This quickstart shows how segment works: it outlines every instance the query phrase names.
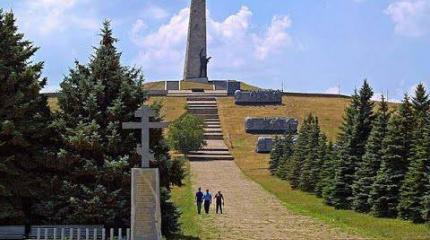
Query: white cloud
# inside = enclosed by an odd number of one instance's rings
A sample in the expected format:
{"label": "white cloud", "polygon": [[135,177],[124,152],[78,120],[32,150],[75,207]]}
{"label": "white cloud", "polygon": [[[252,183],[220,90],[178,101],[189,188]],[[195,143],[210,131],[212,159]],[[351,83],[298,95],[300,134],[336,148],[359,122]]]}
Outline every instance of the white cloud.
{"label": "white cloud", "polygon": [[290,27],[292,23],[291,19],[287,16],[276,16],[272,18],[272,22],[265,35],[263,39],[257,36],[255,38],[256,46],[255,53],[258,59],[263,60],[271,53],[284,46],[292,42],[290,35],[285,30]]}
{"label": "white cloud", "polygon": [[160,19],[164,19],[168,17],[169,15],[169,13],[164,9],[160,7],[155,5],[150,5],[152,6],[147,7],[145,11],[145,15],[146,15],[151,18],[159,20]]}
{"label": "white cloud", "polygon": [[27,0],[22,2],[23,6],[17,13],[19,16],[18,21],[23,28],[28,32],[34,32],[40,35],[47,35],[55,32],[57,33],[73,26],[83,29],[88,29],[93,30],[99,28],[99,22],[95,19],[76,15],[72,10],[83,0]]}
{"label": "white cloud", "polygon": [[339,86],[334,86],[336,87],[332,87],[328,88],[325,92],[324,90],[324,93],[331,94],[340,94],[340,90]]}
{"label": "white cloud", "polygon": [[426,0],[401,0],[390,4],[384,12],[386,14],[389,16],[395,25],[395,32],[400,35],[406,36],[417,37],[425,35],[429,32],[430,18],[430,1]]}
{"label": "white cloud", "polygon": [[[213,19],[208,11],[207,13],[208,45],[209,47],[208,54],[214,58],[210,65],[211,72],[221,72],[219,70],[226,72],[234,72],[234,69],[241,68],[266,59],[269,54],[275,55],[279,52],[283,51],[285,46],[292,42],[291,37],[286,31],[291,25],[291,19],[287,16],[277,16],[273,18],[269,28],[262,30],[263,34],[259,34],[251,29],[251,21],[253,14],[251,10],[246,6],[242,6],[239,11],[220,21]],[[142,19],[136,20],[131,30],[132,41],[141,49],[135,62],[143,66],[144,69],[149,69],[158,75],[166,76],[172,78],[180,78],[185,52],[186,40],[188,31],[189,9],[187,8],[181,10],[171,18],[169,22],[159,27],[156,31],[145,34],[146,26]]]}

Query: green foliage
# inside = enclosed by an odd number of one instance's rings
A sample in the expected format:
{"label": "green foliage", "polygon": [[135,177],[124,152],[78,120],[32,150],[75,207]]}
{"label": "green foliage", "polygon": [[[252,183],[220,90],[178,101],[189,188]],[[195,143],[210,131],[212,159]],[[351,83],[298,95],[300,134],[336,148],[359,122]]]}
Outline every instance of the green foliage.
{"label": "green foliage", "polygon": [[168,132],[167,140],[171,148],[175,150],[179,151],[184,154],[188,154],[189,152],[197,150],[201,148],[205,144],[204,137],[203,123],[201,119],[193,115],[186,113],[171,124],[170,124]]}
{"label": "green foliage", "polygon": [[270,171],[272,175],[275,175],[277,171],[281,161],[281,159],[283,155],[283,143],[282,138],[276,137],[275,137],[272,149],[270,153],[269,167],[269,171]]}
{"label": "green foliage", "polygon": [[353,209],[359,212],[369,212],[371,207],[369,202],[371,187],[375,180],[376,175],[380,167],[382,155],[383,144],[382,143],[385,137],[390,116],[387,103],[383,97],[382,97],[373,127],[366,146],[366,152],[355,174],[355,178],[353,186]]}
{"label": "green foliage", "polygon": [[278,166],[276,170],[275,175],[284,180],[286,180],[288,176],[288,170],[290,166],[291,157],[293,156],[294,152],[294,137],[292,134],[288,134],[283,137],[283,138],[279,139],[280,142],[282,147],[282,154],[280,157]]}
{"label": "green foliage", "polygon": [[425,213],[423,216],[423,211],[425,211],[425,198],[430,192],[429,184],[430,176],[429,169],[430,171],[430,124],[428,111],[418,115],[424,117],[424,121],[419,121],[424,125],[424,129],[416,129],[414,136],[414,144],[413,144],[409,160],[410,164],[403,183],[400,194],[400,200],[398,208],[400,218],[414,221],[415,222],[424,222]]}
{"label": "green foliage", "polygon": [[321,167],[322,163],[320,161],[319,156],[319,152],[320,130],[318,122],[318,118],[313,116],[314,115],[309,115],[308,118],[309,128],[306,133],[307,137],[307,142],[305,147],[307,150],[307,155],[306,155],[300,172],[299,187],[302,191],[313,192],[315,189],[316,184],[319,178],[319,171]]}
{"label": "green foliage", "polygon": [[422,125],[421,119],[423,121],[426,116],[430,106],[429,96],[426,91],[425,87],[423,83],[419,83],[415,91],[415,95],[412,99],[412,105],[415,117],[418,121],[419,127],[423,126]]}
{"label": "green foliage", "polygon": [[305,118],[300,128],[295,147],[293,156],[292,156],[290,161],[288,175],[287,177],[290,182],[292,188],[295,189],[299,187],[300,183],[300,179],[302,171],[303,165],[309,152],[308,149],[309,135],[311,124],[309,118]]}
{"label": "green foliage", "polygon": [[[46,85],[46,78],[41,78],[43,66],[43,62],[33,62],[33,58],[38,49],[31,42],[24,39],[24,35],[18,32],[13,13],[9,12],[3,12],[0,8],[0,138],[0,205],[1,217],[7,217],[6,221],[22,224],[26,224],[27,229],[32,222],[39,222],[43,220],[44,212],[37,209],[44,199],[50,192],[50,178],[55,171],[55,167],[52,163],[56,140],[56,135],[51,126],[52,119],[46,97],[41,95],[40,90]],[[6,216],[2,215],[6,212]]]}
{"label": "green foliage", "polygon": [[100,43],[86,66],[76,62],[74,67],[61,83],[61,90],[58,98],[60,110],[56,123],[57,130],[62,133],[62,146],[57,155],[62,167],[62,175],[54,183],[59,186],[55,217],[58,221],[75,224],[104,224],[108,226],[128,226],[130,210],[130,169],[139,164],[139,158],[135,149],[138,132],[122,131],[121,122],[134,121],[134,112],[143,104],[145,97],[142,89],[143,77],[140,70],[120,65],[120,54],[114,45],[117,40],[113,37],[110,23],[106,21],[103,26]]}
{"label": "green foliage", "polygon": [[366,81],[365,81],[359,93],[356,92],[353,96],[351,105],[346,110],[346,114],[342,129],[341,127],[342,132],[339,137],[338,146],[339,144],[339,157],[336,170],[335,178],[331,187],[330,199],[328,202],[332,203],[336,208],[345,209],[351,208],[352,202],[352,186],[354,179],[355,172],[359,164],[360,164],[365,151],[365,146],[371,130],[374,117],[373,110],[373,103],[371,99],[373,95],[373,91]]}

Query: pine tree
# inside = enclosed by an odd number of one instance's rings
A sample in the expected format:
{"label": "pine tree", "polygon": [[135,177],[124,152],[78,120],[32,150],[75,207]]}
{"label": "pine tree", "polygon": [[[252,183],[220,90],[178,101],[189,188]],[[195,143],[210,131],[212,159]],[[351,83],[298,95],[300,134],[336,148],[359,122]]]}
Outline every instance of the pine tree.
{"label": "pine tree", "polygon": [[392,117],[389,123],[386,136],[383,142],[382,159],[381,165],[371,189],[371,195],[369,201],[371,206],[371,211],[375,216],[384,217],[397,217],[397,207],[399,200],[400,188],[403,182],[408,166],[408,159],[410,155],[413,124],[413,115],[411,105],[407,96],[405,96],[403,102],[399,108],[399,112]]}
{"label": "pine tree", "polygon": [[121,122],[134,121],[134,112],[143,104],[145,97],[142,89],[143,77],[140,70],[122,66],[120,62],[120,55],[114,45],[117,40],[113,37],[110,24],[107,20],[103,26],[100,45],[96,48],[87,65],[83,65],[78,62],[61,84],[61,90],[59,97],[60,115],[56,122],[57,130],[62,133],[63,146],[58,153],[59,162],[63,165],[62,181],[58,181],[57,219],[61,219],[64,223],[83,224],[104,224],[108,226],[129,226],[130,202],[130,169],[139,164],[139,157],[135,151],[136,141],[140,135],[136,132],[122,131]]}
{"label": "pine tree", "polygon": [[414,113],[417,123],[417,127],[422,127],[422,122],[426,116],[426,115],[429,110],[430,105],[429,96],[427,93],[423,83],[420,83],[417,87],[415,91],[415,95],[412,99],[412,105]]}
{"label": "pine tree", "polygon": [[324,187],[323,182],[325,177],[323,172],[326,165],[326,162],[330,161],[329,156],[329,151],[327,143],[327,138],[325,134],[321,133],[319,137],[318,150],[318,156],[315,167],[313,167],[313,172],[312,174],[316,180],[315,183],[315,187],[314,192],[317,196],[321,197],[322,196],[323,188]]}
{"label": "pine tree", "polygon": [[335,174],[335,178],[331,187],[330,201],[336,208],[345,209],[351,208],[352,202],[352,186],[356,169],[360,163],[365,151],[365,145],[370,134],[374,117],[373,110],[373,103],[371,100],[373,92],[366,80],[359,92],[359,94],[355,93],[352,98],[352,103],[346,110],[346,116],[341,130],[342,130],[338,143],[339,147],[339,157]]}
{"label": "pine tree", "polygon": [[413,221],[414,222],[422,222],[424,221],[422,213],[424,210],[424,196],[430,192],[429,184],[430,154],[430,125],[428,113],[424,113],[427,115],[424,124],[424,129],[418,129],[415,132],[415,140],[411,151],[410,160],[409,158],[410,165],[406,174],[404,183],[400,191],[400,200],[398,208],[400,218]]}
{"label": "pine tree", "polygon": [[310,123],[308,118],[305,118],[301,127],[300,128],[298,136],[293,155],[289,164],[288,177],[290,184],[293,189],[298,188],[300,183],[300,177],[302,172],[303,164],[308,153],[308,143],[309,139]]}
{"label": "pine tree", "polygon": [[286,180],[288,175],[288,170],[290,165],[291,159],[294,153],[294,138],[292,134],[286,134],[282,139],[282,154],[279,163],[279,165],[276,170],[276,176],[284,180]]}
{"label": "pine tree", "polygon": [[269,167],[269,169],[272,175],[275,175],[282,157],[283,153],[283,139],[278,137],[275,137],[272,150],[270,154]]}
{"label": "pine tree", "polygon": [[[332,142],[329,142],[328,146],[327,147],[327,156],[322,166],[322,168],[320,172],[320,176],[319,178],[320,180],[317,185],[317,192],[316,190],[317,195],[322,197],[325,201],[327,204],[332,205],[331,199],[330,198],[333,184],[335,176],[336,163],[338,162],[337,153],[335,149],[335,147]],[[319,194],[319,191],[321,191],[321,194]]]}
{"label": "pine tree", "polygon": [[307,155],[304,156],[304,160],[299,182],[299,188],[304,191],[313,192],[315,189],[316,184],[318,180],[318,172],[320,167],[319,164],[319,144],[320,130],[318,122],[318,118],[310,115],[308,117],[308,122],[310,123],[309,130],[307,133],[308,137],[307,136],[308,140],[306,148],[308,149]]}
{"label": "pine tree", "polygon": [[40,91],[46,84],[47,79],[42,77],[43,62],[32,62],[34,54],[39,50],[31,42],[24,39],[24,35],[19,33],[16,24],[13,13],[4,13],[0,8],[0,136],[0,183],[3,187],[0,193],[0,206],[12,203],[18,215],[16,221],[25,222],[27,235],[33,220],[38,222],[42,220],[36,216],[43,213],[35,210],[49,191],[50,177],[55,169],[51,164],[53,157],[50,153],[54,151],[55,143],[55,134],[50,126],[52,119],[47,103],[47,98],[41,95]]}
{"label": "pine tree", "polygon": [[382,155],[382,151],[383,147],[382,143],[385,137],[390,116],[388,105],[383,96],[382,97],[373,127],[366,146],[366,152],[360,165],[359,165],[355,175],[355,180],[353,186],[353,209],[359,212],[366,212],[370,211],[369,199],[370,195],[371,187],[375,179],[377,173],[380,167],[380,163]]}

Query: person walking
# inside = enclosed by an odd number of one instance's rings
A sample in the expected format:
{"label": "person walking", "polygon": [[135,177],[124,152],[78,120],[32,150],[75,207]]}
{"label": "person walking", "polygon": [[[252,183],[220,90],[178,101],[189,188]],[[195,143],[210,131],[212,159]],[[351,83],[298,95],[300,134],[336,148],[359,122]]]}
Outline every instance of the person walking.
{"label": "person walking", "polygon": [[196,192],[195,197],[196,204],[197,206],[197,210],[198,214],[201,214],[201,210],[203,202],[203,197],[204,195],[202,191],[201,192],[201,187],[199,187],[198,190],[198,192]]}
{"label": "person walking", "polygon": [[216,203],[216,213],[217,215],[220,211],[220,213],[223,214],[224,198],[221,192],[222,191],[217,191],[219,192],[215,195],[214,199],[215,197]]}
{"label": "person walking", "polygon": [[209,191],[209,189],[207,189],[205,194],[204,195],[203,200],[204,198],[204,205],[205,213],[208,214],[209,214],[210,206],[212,202],[212,195]]}

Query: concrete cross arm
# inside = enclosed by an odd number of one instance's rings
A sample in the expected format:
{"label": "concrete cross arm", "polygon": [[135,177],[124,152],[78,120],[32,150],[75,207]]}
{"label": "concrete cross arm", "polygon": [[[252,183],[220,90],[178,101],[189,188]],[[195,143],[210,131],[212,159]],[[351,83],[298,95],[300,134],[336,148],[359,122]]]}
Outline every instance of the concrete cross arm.
{"label": "concrete cross arm", "polygon": [[142,123],[140,122],[126,122],[122,123],[122,128],[125,129],[141,129],[142,127]]}
{"label": "concrete cross arm", "polygon": [[149,128],[154,129],[159,129],[166,128],[168,127],[170,123],[168,122],[150,122],[149,124]]}

